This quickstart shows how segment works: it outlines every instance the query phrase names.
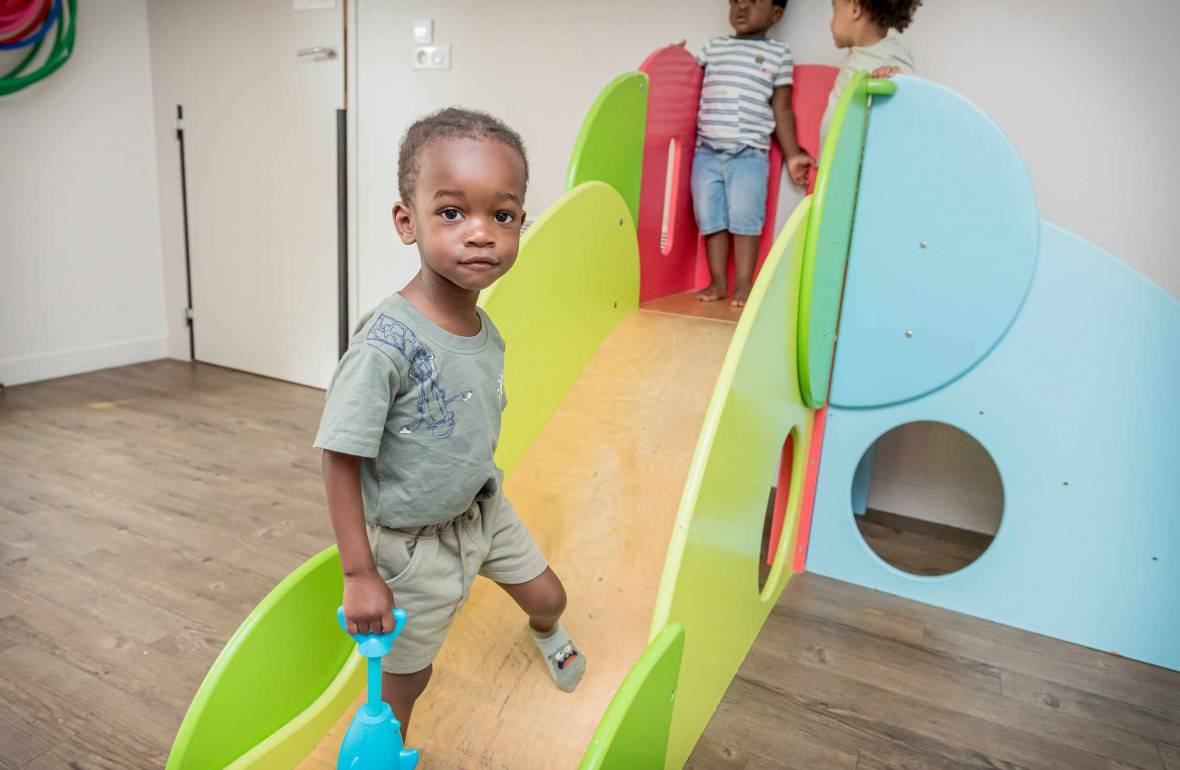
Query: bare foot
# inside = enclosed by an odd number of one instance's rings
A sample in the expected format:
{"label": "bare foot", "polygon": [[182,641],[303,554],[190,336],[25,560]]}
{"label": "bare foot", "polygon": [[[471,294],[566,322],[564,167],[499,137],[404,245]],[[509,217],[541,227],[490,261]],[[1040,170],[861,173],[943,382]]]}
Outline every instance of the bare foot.
{"label": "bare foot", "polygon": [[730,304],[735,307],[744,307],[748,299],[751,289],[748,287],[737,286],[739,287],[735,287],[733,298]]}
{"label": "bare foot", "polygon": [[697,300],[708,302],[721,300],[725,298],[726,294],[726,287],[723,285],[712,284],[708,287],[698,292],[694,295]]}

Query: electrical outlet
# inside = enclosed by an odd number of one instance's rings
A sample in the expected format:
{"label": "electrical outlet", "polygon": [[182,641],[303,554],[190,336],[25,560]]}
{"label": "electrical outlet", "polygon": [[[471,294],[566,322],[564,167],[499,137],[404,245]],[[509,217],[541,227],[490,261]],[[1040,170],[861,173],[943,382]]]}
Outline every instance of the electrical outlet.
{"label": "electrical outlet", "polygon": [[413,69],[423,69],[446,70],[451,68],[451,47],[448,43],[443,45],[417,46],[414,51]]}

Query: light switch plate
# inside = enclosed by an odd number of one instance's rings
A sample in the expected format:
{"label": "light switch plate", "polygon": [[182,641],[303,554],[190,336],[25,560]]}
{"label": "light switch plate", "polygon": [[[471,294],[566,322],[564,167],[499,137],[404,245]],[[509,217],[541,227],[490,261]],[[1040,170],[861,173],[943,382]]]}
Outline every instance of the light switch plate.
{"label": "light switch plate", "polygon": [[429,44],[433,43],[433,19],[421,19],[413,21],[413,42],[417,44]]}
{"label": "light switch plate", "polygon": [[423,69],[446,70],[451,68],[451,47],[448,43],[443,45],[417,46],[414,50],[413,69]]}

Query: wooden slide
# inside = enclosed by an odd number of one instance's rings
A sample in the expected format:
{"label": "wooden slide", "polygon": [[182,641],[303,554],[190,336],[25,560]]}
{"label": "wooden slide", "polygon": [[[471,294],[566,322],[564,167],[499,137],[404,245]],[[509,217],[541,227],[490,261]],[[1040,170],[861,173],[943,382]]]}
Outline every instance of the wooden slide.
{"label": "wooden slide", "polygon": [[[507,492],[568,590],[569,608],[563,622],[587,656],[587,673],[576,692],[570,695],[555,688],[526,629],[525,618],[508,596],[490,581],[478,579],[471,600],[456,620],[436,665],[433,679],[415,711],[407,745],[422,751],[424,768],[576,768],[610,700],[630,668],[645,649],[665,552],[707,405],[735,327],[733,323],[640,311],[625,317],[603,343],[506,485]],[[318,770],[334,768],[340,742],[361,697],[300,767]]]}

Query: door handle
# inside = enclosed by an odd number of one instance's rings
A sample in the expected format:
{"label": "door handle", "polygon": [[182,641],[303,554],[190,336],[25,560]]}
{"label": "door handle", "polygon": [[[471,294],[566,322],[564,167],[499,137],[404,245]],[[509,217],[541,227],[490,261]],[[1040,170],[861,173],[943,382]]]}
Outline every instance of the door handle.
{"label": "door handle", "polygon": [[298,49],[296,52],[297,57],[316,56],[324,56],[327,58],[333,58],[337,55],[335,49],[327,46],[315,46],[313,47]]}

